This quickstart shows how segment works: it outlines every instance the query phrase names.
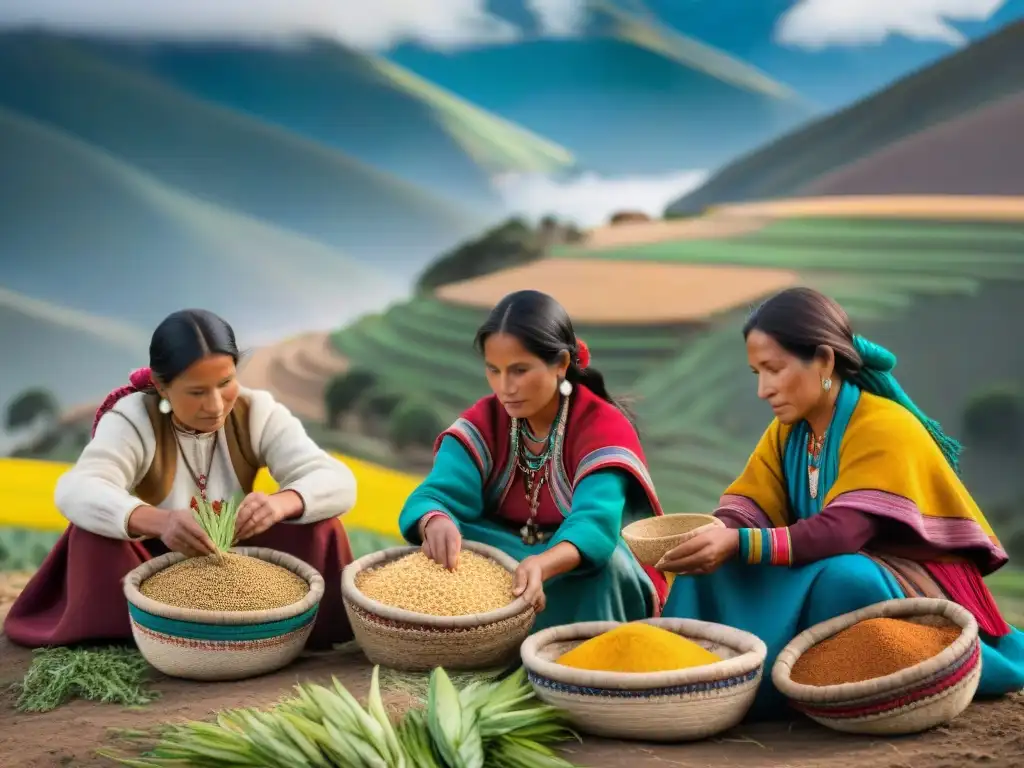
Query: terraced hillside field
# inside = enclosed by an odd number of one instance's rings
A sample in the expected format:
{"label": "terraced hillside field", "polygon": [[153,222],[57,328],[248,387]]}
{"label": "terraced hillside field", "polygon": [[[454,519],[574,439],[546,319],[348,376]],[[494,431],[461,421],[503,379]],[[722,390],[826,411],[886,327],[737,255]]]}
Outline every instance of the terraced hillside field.
{"label": "terraced hillside field", "polygon": [[[782,286],[764,282],[763,289],[736,295],[736,280],[758,273],[791,274],[794,281],[818,287],[838,299],[850,313],[856,325],[886,342],[886,331],[914,321],[914,313],[936,301],[953,301],[954,319],[985,304],[974,299],[988,286],[1024,286],[1024,231],[1024,222],[960,222],[852,217],[820,217],[771,220],[758,230],[725,237],[646,242],[631,245],[561,248],[553,258],[530,265],[530,276],[537,288],[561,284],[551,276],[564,271],[566,260],[578,259],[582,270],[602,261],[619,266],[621,279],[604,285],[609,301],[623,300],[652,316],[665,315],[644,305],[644,297],[664,299],[655,282],[666,278],[650,266],[719,269],[716,278],[699,284],[699,299],[707,309],[687,315],[684,310],[698,301],[681,287],[676,322],[599,324],[578,318],[578,332],[592,345],[595,365],[605,371],[613,391],[631,395],[654,476],[667,508],[678,511],[707,509],[741,468],[768,416],[756,404],[739,336],[741,322],[758,299]],[[372,369],[394,390],[429,395],[449,417],[486,392],[481,365],[470,343],[486,309],[468,305],[475,294],[483,305],[503,291],[524,287],[517,269],[452,286],[431,298],[421,298],[365,319],[332,336],[335,347],[356,367]],[[922,357],[922,365],[934,370],[926,352],[899,346],[901,356]],[[985,372],[966,365],[958,374],[986,383]],[[929,393],[914,394],[927,406]],[[571,308],[574,297],[560,297]],[[953,356],[970,350],[950,349]]]}

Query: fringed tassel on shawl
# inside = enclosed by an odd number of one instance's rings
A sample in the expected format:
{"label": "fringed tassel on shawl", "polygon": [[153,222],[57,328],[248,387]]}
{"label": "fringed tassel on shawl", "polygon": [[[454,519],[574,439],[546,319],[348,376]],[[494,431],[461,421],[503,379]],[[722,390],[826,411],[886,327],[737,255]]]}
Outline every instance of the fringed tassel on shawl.
{"label": "fringed tassel on shawl", "polygon": [[895,355],[883,347],[859,335],[854,335],[854,346],[862,358],[863,368],[853,381],[863,390],[898,403],[911,412],[925,427],[937,444],[948,462],[958,475],[960,471],[959,460],[962,449],[961,443],[944,433],[940,425],[921,411],[902,388],[892,372],[897,362]]}

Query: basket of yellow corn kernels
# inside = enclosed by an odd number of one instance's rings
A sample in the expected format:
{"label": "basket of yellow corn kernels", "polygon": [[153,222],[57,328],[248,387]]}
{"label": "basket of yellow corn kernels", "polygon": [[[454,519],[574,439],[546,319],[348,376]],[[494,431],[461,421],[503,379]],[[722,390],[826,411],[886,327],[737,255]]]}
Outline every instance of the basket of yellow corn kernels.
{"label": "basket of yellow corn kernels", "polygon": [[418,547],[397,547],[366,555],[347,566],[342,575],[342,596],[356,639],[370,662],[399,670],[427,670],[440,666],[450,669],[480,669],[502,665],[514,658],[534,622],[535,612],[527,602],[512,595],[512,576],[518,564],[516,560],[488,545],[464,540],[457,569],[450,571],[426,557]]}
{"label": "basket of yellow corn kernels", "polygon": [[227,502],[199,503],[195,515],[217,549],[214,555],[190,558],[175,551],[149,560],[128,573],[123,582],[134,640],[143,656],[155,669],[174,677],[211,681],[243,679],[283,668],[300,654],[311,632],[324,591],[324,579],[312,566],[286,553],[264,548],[232,547],[238,499]]}

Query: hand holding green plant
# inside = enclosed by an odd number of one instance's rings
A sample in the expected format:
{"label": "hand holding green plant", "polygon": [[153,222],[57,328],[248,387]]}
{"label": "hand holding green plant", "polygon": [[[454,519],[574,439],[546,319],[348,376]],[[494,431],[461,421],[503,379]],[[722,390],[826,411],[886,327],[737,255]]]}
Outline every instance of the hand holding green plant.
{"label": "hand holding green plant", "polygon": [[237,495],[225,501],[219,501],[195,500],[193,511],[196,520],[216,549],[218,555],[228,551],[234,545],[236,521],[241,496]]}

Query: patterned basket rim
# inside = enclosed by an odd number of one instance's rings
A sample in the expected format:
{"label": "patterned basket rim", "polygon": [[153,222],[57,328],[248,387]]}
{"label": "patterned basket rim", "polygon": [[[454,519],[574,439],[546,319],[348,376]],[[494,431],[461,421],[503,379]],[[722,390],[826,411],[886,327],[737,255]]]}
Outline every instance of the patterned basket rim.
{"label": "patterned basket rim", "polygon": [[[980,681],[981,671],[980,664],[976,666],[961,680],[951,687],[932,696],[927,697],[900,707],[872,714],[846,718],[841,718],[812,714],[806,715],[820,723],[829,727],[841,724],[869,724],[912,716],[918,711],[938,702],[959,696],[967,689],[973,689],[970,697],[964,697],[963,706],[956,712],[957,716],[970,706]],[[952,716],[947,716],[944,721],[952,720]]]}
{"label": "patterned basket rim", "polygon": [[[419,624],[396,621],[364,610],[358,606],[343,598],[346,609],[350,612],[350,621],[366,625],[372,625],[378,631],[382,631],[393,634],[404,634],[412,632],[427,633],[459,633],[460,637],[472,636],[471,633],[486,630],[499,622],[490,622],[486,624],[476,624],[469,626],[454,626],[440,627],[435,624]],[[532,606],[528,606],[526,611],[511,616],[501,620],[509,622],[522,620],[522,624],[516,630],[516,634],[520,633],[525,637],[535,620],[535,616]]]}
{"label": "patterned basket rim", "polygon": [[[929,685],[896,693],[887,700],[877,701],[865,706],[851,706],[846,709],[832,705],[793,703],[794,708],[811,717],[837,722],[866,721],[904,713],[952,695],[973,683],[980,675],[982,665],[980,647],[976,647],[964,664],[960,665],[950,676],[934,681]],[[859,714],[849,714],[850,710],[859,711]]]}
{"label": "patterned basket rim", "polygon": [[922,690],[946,683],[953,677],[964,670],[970,670],[980,657],[980,645],[976,640],[963,655],[947,668],[942,669],[939,673],[917,681],[910,685],[899,688],[876,692],[873,695],[852,700],[805,703],[795,700],[791,700],[794,707],[810,707],[823,710],[832,710],[839,711],[847,708],[867,706],[895,700],[906,695],[911,695]]}
{"label": "patterned basket rim", "polygon": [[[627,543],[661,544],[676,540],[680,537],[690,538],[710,527],[724,527],[724,523],[718,518],[712,515],[693,513],[677,513],[658,517],[641,519],[633,522],[622,529],[621,534]],[[657,520],[673,518],[689,518],[708,518],[708,523],[684,532],[679,532],[657,536],[638,536],[637,531]]]}
{"label": "patterned basket rim", "polygon": [[586,688],[631,691],[669,688],[729,679],[742,676],[763,666],[767,655],[766,644],[753,634],[720,624],[692,619],[655,618],[642,621],[690,638],[718,643],[738,652],[738,656],[704,666],[664,672],[640,673],[605,672],[572,668],[541,658],[540,651],[553,643],[574,640],[586,640],[623,624],[615,621],[577,623],[552,627],[541,631],[527,638],[521,648],[522,659],[527,671],[561,684]]}
{"label": "patterned basket rim", "polygon": [[683,696],[706,692],[731,693],[742,685],[755,681],[761,676],[763,670],[759,667],[744,674],[722,679],[690,683],[685,685],[664,686],[657,688],[635,689],[617,689],[604,687],[582,686],[556,681],[532,671],[528,672],[528,678],[532,684],[566,695],[605,697],[627,699],[635,699],[656,698],[668,696]]}
{"label": "patterned basket rim", "polygon": [[296,557],[273,549],[258,547],[232,547],[230,552],[257,558],[288,569],[306,581],[310,591],[299,601],[277,609],[244,611],[221,611],[182,608],[161,603],[142,594],[139,587],[148,577],[188,558],[181,553],[171,552],[149,560],[131,571],[123,578],[123,591],[128,602],[143,611],[163,618],[198,624],[219,625],[238,625],[261,624],[284,620],[303,614],[318,605],[324,594],[325,584],[322,576],[313,567]]}
{"label": "patterned basket rim", "polygon": [[[516,616],[532,609],[521,596],[507,605],[493,611],[483,613],[448,617],[430,615],[393,607],[372,599],[360,592],[355,583],[356,577],[360,572],[383,564],[420,550],[417,546],[399,546],[364,555],[344,568],[341,579],[341,589],[343,598],[366,613],[399,623],[416,625],[425,628],[447,629],[452,628],[469,628],[491,624]],[[464,540],[462,544],[463,548],[494,560],[510,572],[514,572],[518,566],[518,561],[496,548],[482,543]]]}
{"label": "patterned basket rim", "polygon": [[[967,609],[952,601],[938,598],[896,598],[871,605],[862,609],[838,616],[809,628],[798,635],[780,652],[772,669],[772,681],[781,693],[792,700],[809,704],[855,701],[890,690],[894,691],[912,686],[956,664],[978,638],[978,627],[976,619]],[[792,669],[797,660],[812,647],[861,621],[874,618],[909,618],[939,616],[961,627],[961,633],[955,641],[938,655],[900,671],[866,681],[825,686],[818,686],[796,683],[791,678]]]}

